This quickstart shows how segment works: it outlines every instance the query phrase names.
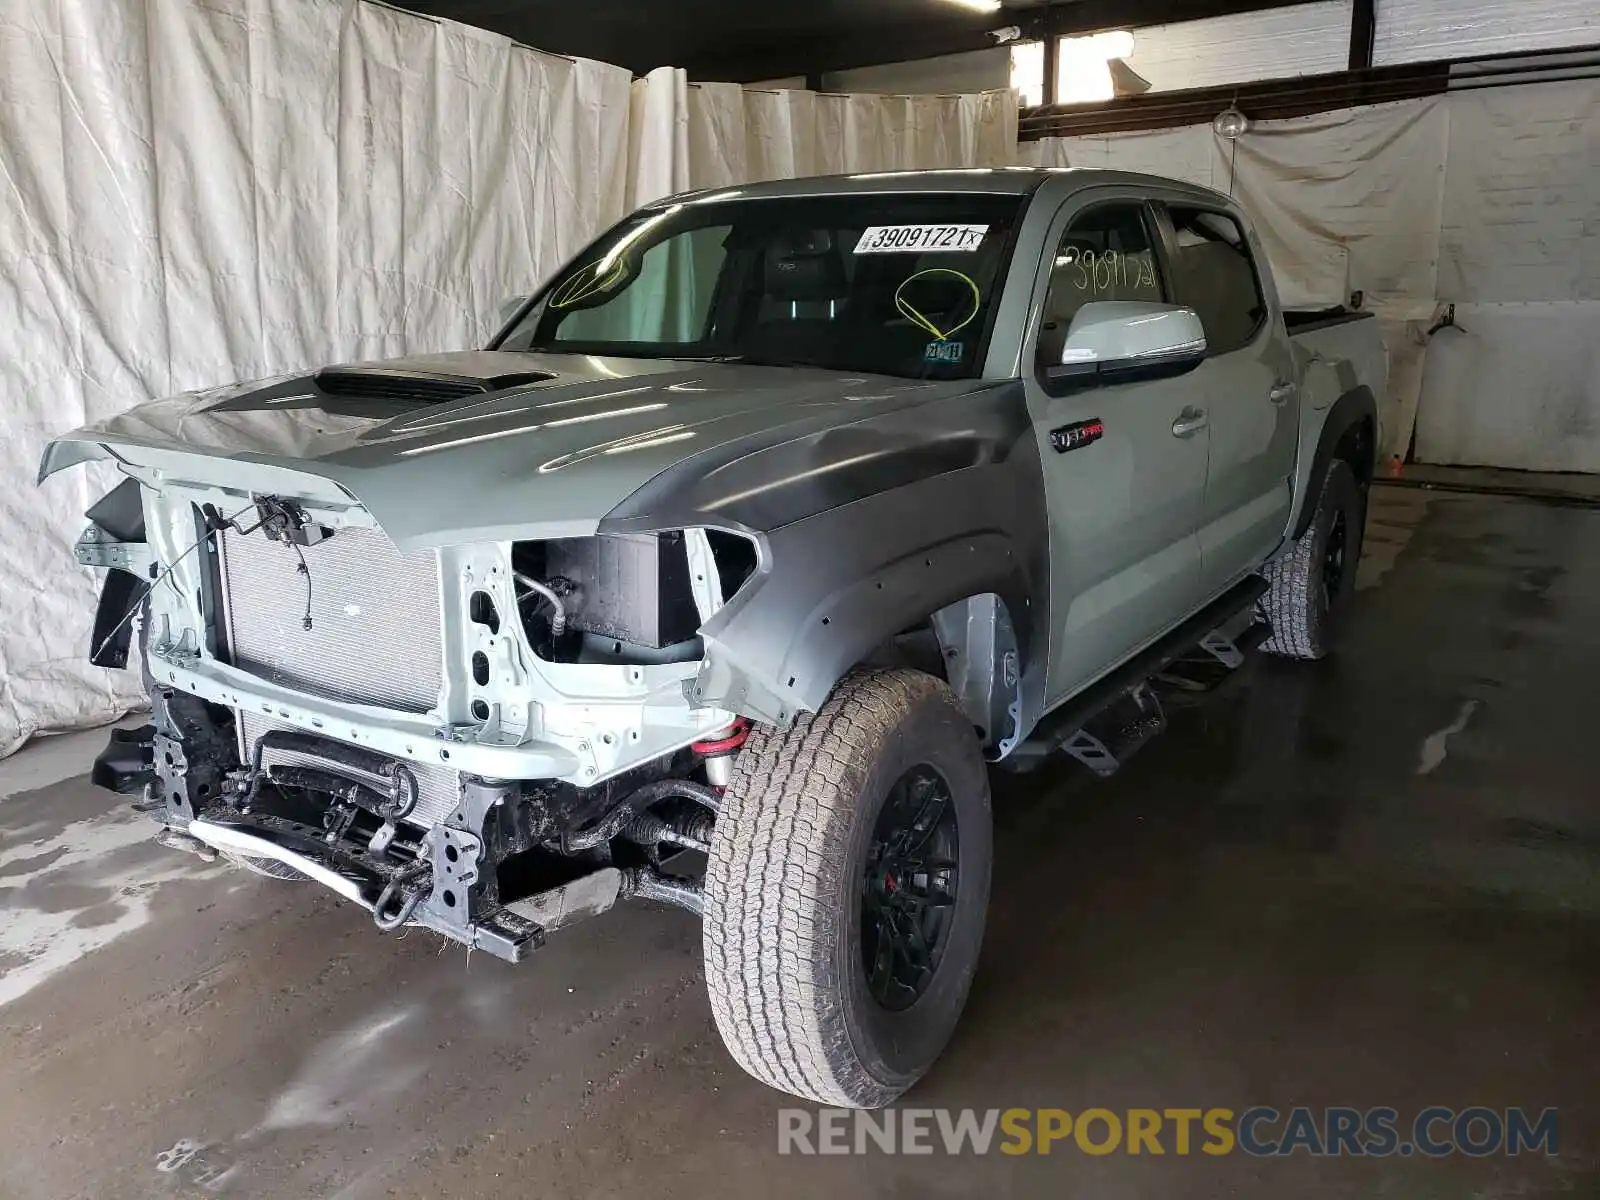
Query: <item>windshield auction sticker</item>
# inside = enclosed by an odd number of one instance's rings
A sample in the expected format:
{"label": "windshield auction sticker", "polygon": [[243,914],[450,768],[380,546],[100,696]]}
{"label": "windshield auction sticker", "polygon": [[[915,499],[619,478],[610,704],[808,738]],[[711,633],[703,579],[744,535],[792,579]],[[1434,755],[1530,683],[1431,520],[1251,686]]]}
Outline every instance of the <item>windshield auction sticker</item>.
{"label": "windshield auction sticker", "polygon": [[886,253],[971,252],[977,250],[990,227],[986,224],[924,224],[868,227],[863,233],[854,250],[855,254]]}

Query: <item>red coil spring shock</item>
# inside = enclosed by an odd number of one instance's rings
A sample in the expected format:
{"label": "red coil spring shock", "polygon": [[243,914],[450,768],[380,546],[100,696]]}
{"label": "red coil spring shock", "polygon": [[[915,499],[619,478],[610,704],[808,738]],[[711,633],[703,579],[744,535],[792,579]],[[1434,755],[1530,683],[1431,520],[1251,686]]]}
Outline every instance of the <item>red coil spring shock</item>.
{"label": "red coil spring shock", "polygon": [[746,742],[750,733],[750,722],[743,717],[734,722],[714,738],[691,743],[690,750],[703,757],[707,782],[719,789],[725,788],[731,776],[732,758]]}

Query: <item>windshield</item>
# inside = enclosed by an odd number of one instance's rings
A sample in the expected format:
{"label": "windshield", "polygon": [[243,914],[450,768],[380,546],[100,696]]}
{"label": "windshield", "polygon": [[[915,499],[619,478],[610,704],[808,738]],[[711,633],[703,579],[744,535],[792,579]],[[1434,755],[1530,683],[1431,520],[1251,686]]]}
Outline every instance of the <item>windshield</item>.
{"label": "windshield", "polygon": [[639,357],[722,358],[756,364],[816,367],[921,378],[964,378],[980,368],[1024,197],[991,195],[867,194],[684,203],[636,214],[622,222],[553,282],[499,348]]}

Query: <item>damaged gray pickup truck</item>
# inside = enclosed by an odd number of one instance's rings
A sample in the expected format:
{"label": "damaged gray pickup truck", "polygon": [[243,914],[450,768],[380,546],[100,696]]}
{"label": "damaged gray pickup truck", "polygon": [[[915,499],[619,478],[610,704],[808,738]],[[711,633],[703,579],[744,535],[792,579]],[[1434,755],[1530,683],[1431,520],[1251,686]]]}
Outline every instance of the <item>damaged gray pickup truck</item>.
{"label": "damaged gray pickup truck", "polygon": [[129,477],[92,510],[78,558],[110,569],[91,649],[96,662],[145,672],[154,725],[118,736],[96,765],[97,778],[149,811],[167,845],[335,889],[387,931],[413,925],[517,963],[559,927],[635,896],[703,915],[705,972],[716,1023],[738,1062],[773,1087],[832,1105],[886,1105],[927,1071],[953,1032],[977,963],[991,879],[990,762],[1027,768],[1059,750],[1104,774],[1127,752],[1119,733],[1160,726],[1153,676],[1198,647],[1231,664],[1249,628],[1270,652],[1320,658],[1353,591],[1385,369],[1375,324],[1358,313],[1285,314],[1247,216],[1227,197],[1172,181],[1105,171],[900,172],[751,186],[664,199],[622,220],[517,309],[488,349],[341,366],[154,401],[49,446],[40,477],[99,456]]}

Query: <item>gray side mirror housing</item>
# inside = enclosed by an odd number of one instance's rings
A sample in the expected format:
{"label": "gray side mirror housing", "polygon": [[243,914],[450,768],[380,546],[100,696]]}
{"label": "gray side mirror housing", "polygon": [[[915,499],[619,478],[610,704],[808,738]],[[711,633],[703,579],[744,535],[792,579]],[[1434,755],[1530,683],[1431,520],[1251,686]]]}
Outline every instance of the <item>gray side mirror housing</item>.
{"label": "gray side mirror housing", "polygon": [[1045,379],[1052,384],[1077,387],[1177,376],[1194,369],[1206,358],[1207,342],[1201,321],[1193,309],[1175,305],[1122,301],[1102,301],[1085,304],[1074,317],[1064,343],[1061,363],[1045,366]]}

